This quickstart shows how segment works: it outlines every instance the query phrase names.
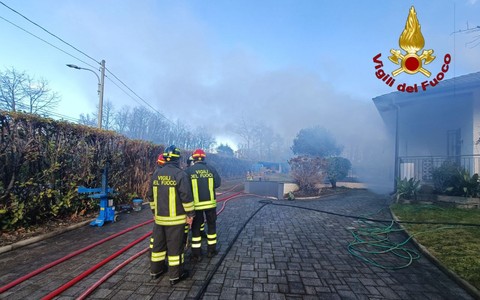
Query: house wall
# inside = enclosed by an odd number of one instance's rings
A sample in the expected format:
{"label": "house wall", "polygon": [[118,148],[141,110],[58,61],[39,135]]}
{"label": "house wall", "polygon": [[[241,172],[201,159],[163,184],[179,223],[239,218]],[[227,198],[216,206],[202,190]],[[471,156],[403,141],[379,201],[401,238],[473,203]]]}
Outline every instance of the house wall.
{"label": "house wall", "polygon": [[461,129],[461,155],[472,154],[473,141],[472,98],[470,94],[458,94],[454,100],[450,97],[439,97],[428,99],[428,101],[418,99],[418,101],[414,100],[405,106],[400,106],[399,111],[399,156],[443,156],[447,155],[447,131],[452,130]]}
{"label": "house wall", "polygon": [[[427,182],[432,180],[431,173],[434,168],[439,166],[448,155],[463,155],[454,159],[472,174],[480,172],[480,144],[475,144],[480,138],[480,72],[477,72],[447,80],[427,93],[403,93],[395,92],[372,98],[394,142],[392,149],[392,155],[398,149],[397,157],[402,159],[401,163],[395,168],[394,175],[403,178],[409,178],[413,177]],[[397,108],[398,110],[398,145],[395,141]],[[448,131],[452,131],[452,139],[451,147],[447,147],[448,143]],[[454,134],[456,130],[461,130],[458,140]],[[385,170],[389,169],[385,165]]]}
{"label": "house wall", "polygon": [[473,146],[472,153],[476,155],[480,155],[480,145],[476,145],[478,144],[474,143],[480,139],[480,89],[479,87],[472,95],[473,99],[472,104],[473,102],[473,109],[472,107],[473,115],[473,142],[474,140]]}
{"label": "house wall", "polygon": [[[478,88],[472,95],[473,99],[472,104],[473,102],[473,109],[472,107],[473,117],[473,138],[472,153],[475,155],[480,155],[480,144],[475,144],[477,143],[475,142],[480,140],[480,88]],[[474,169],[471,173],[480,173],[480,160],[475,160],[474,163]]]}

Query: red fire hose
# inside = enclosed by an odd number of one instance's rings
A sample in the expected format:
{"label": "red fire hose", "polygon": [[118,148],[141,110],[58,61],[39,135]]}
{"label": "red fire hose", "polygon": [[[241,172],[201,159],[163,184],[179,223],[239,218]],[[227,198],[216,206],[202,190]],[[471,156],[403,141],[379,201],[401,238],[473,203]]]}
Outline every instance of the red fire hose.
{"label": "red fire hose", "polygon": [[135,240],[129,244],[113,254],[90,268],[82,273],[78,276],[42,298],[42,300],[48,300],[52,299],[60,294],[64,291],[80,281],[81,280],[95,271],[99,268],[112,260],[138,243],[147,238],[150,237],[152,232],[148,232],[148,233],[141,237]]}
{"label": "red fire hose", "polygon": [[137,253],[117,266],[102,277],[93,285],[83,292],[76,300],[81,300],[86,299],[86,297],[90,294],[99,286],[119,270],[131,262],[145,253],[149,250],[149,248],[145,248],[145,249]]}
{"label": "red fire hose", "polygon": [[101,240],[79,250],[73,252],[65,256],[42,267],[34,271],[15,280],[4,286],[0,287],[0,294],[21,283],[56,265],[61,263],[92,248],[112,239],[119,236],[124,234],[139,227],[146,225],[153,222],[153,219],[148,221],[144,222],[119,232]]}

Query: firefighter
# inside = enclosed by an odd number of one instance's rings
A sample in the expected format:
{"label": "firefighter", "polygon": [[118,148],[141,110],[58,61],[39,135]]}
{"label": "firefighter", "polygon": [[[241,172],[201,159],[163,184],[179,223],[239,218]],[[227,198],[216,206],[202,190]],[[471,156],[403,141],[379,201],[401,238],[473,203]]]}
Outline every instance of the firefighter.
{"label": "firefighter", "polygon": [[[162,168],[165,163],[165,160],[163,156],[163,153],[160,153],[157,159],[157,164],[156,171],[161,168]],[[152,211],[154,214],[155,204],[152,197],[150,197],[150,206],[152,210]],[[150,251],[149,255],[151,255],[151,251],[153,247],[153,234],[150,239]]]}
{"label": "firefighter", "polygon": [[152,188],[149,192],[149,198],[153,199],[152,210],[154,214],[153,239],[153,245],[151,252],[150,274],[152,279],[157,279],[167,271],[166,261],[168,261],[168,268],[171,285],[175,285],[180,281],[188,277],[188,272],[183,268],[184,258],[184,228],[185,222],[191,226],[195,214],[191,188],[189,178],[184,171],[179,168],[180,150],[173,145],[165,149],[163,154],[165,161],[164,167],[158,169],[154,172],[151,184]]}
{"label": "firefighter", "polygon": [[189,176],[191,181],[193,197],[195,205],[195,216],[192,227],[192,254],[191,258],[193,262],[200,261],[202,253],[201,248],[202,237],[200,230],[206,216],[207,226],[207,257],[211,258],[217,254],[216,245],[217,241],[216,228],[216,200],[215,189],[221,185],[221,179],[214,167],[207,165],[205,161],[206,155],[202,149],[198,149],[193,152],[192,157],[195,163],[190,167],[186,171]]}
{"label": "firefighter", "polygon": [[[202,223],[200,227],[201,236],[204,238],[207,238],[205,231],[205,223]],[[192,156],[190,156],[187,160],[187,167],[193,166],[194,162],[194,160]],[[188,235],[188,232],[187,233]]]}
{"label": "firefighter", "polygon": [[187,168],[191,166],[192,166],[194,161],[193,162],[193,158],[191,155],[187,160],[186,164],[187,162]]}
{"label": "firefighter", "polygon": [[[188,243],[188,237],[190,229],[190,228],[187,223],[185,226],[185,252],[187,249],[189,244]],[[194,160],[192,156],[189,156],[186,162],[187,168],[193,165],[194,164]],[[200,231],[203,238],[205,238],[207,237],[205,233],[205,223],[202,223],[200,227]]]}
{"label": "firefighter", "polygon": [[162,153],[158,156],[157,161],[158,168],[159,168],[163,167],[163,166],[165,163],[165,159],[163,155],[163,153]]}

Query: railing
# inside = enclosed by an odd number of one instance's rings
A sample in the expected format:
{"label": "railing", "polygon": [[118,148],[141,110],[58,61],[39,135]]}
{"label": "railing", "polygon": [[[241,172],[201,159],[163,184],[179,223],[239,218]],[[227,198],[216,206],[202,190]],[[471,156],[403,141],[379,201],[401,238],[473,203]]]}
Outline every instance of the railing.
{"label": "railing", "polygon": [[472,175],[476,173],[480,173],[480,155],[464,155],[460,156],[421,156],[399,157],[399,178],[413,178],[425,182],[431,182],[433,178],[432,177],[433,170],[441,166],[444,162],[448,161],[453,162],[465,169]]}

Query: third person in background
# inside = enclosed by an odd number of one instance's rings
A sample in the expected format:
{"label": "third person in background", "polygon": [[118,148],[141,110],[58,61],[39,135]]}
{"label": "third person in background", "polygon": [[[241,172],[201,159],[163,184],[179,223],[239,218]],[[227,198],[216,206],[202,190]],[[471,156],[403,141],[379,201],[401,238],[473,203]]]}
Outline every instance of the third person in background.
{"label": "third person in background", "polygon": [[202,238],[200,229],[206,216],[207,226],[207,257],[211,258],[218,253],[216,247],[217,240],[216,227],[216,196],[215,189],[221,185],[221,179],[216,170],[213,166],[209,165],[205,162],[206,154],[202,149],[198,149],[193,152],[192,156],[194,164],[185,171],[190,177],[195,210],[195,217],[192,226],[192,261],[200,261],[202,253],[201,248]]}

